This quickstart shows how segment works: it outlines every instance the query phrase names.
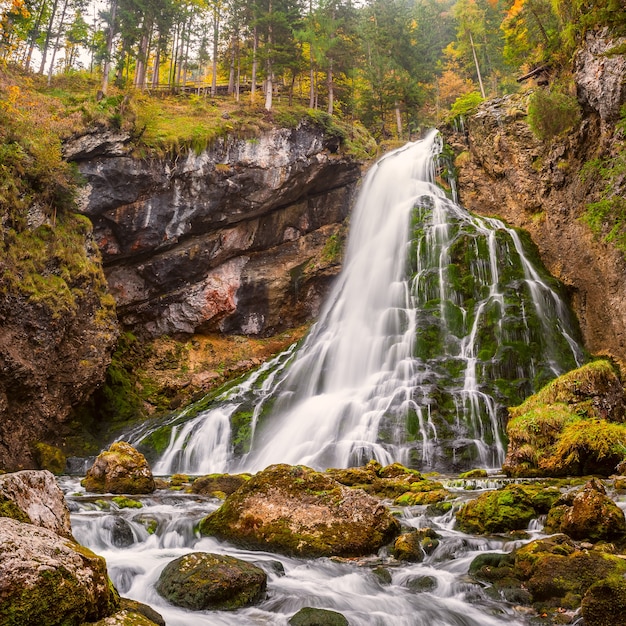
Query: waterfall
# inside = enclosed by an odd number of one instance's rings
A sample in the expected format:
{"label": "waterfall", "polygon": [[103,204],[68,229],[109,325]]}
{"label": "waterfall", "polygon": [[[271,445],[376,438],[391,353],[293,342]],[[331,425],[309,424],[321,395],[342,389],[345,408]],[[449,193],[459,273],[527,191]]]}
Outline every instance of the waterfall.
{"label": "waterfall", "polygon": [[276,357],[237,385],[187,409],[162,426],[136,432],[130,440],[136,445],[161,450],[155,473],[202,473],[261,469],[274,462],[298,463],[320,468],[360,465],[374,458],[384,464],[395,461],[422,469],[459,469],[473,466],[498,467],[504,459],[506,407],[518,403],[552,378],[581,364],[585,356],[579,346],[577,327],[559,293],[559,286],[531,257],[521,235],[498,220],[470,215],[435,184],[442,140],[434,130],[426,138],[385,155],[367,173],[353,212],[344,266],[317,321],[302,344]]}

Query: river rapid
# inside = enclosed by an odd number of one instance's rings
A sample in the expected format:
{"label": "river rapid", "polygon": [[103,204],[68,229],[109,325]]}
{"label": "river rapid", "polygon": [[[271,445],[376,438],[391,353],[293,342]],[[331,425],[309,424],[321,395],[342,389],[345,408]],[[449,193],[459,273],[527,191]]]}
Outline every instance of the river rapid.
{"label": "river rapid", "polygon": [[[439,546],[420,563],[400,563],[383,549],[378,555],[359,559],[299,559],[265,552],[247,551],[197,534],[197,522],[221,505],[221,500],[170,490],[159,490],[152,495],[133,497],[142,504],[142,508],[119,508],[110,495],[100,496],[85,493],[77,478],[62,477],[60,481],[71,511],[73,533],[77,541],[106,558],[110,577],[121,595],[150,605],[162,615],[169,626],[198,626],[287,625],[290,617],[303,607],[324,608],[342,613],[352,626],[487,626],[532,624],[529,610],[504,601],[488,587],[471,579],[467,574],[471,561],[480,552],[508,552],[522,544],[541,535],[541,522],[532,522],[524,538],[514,540],[504,537],[475,537],[455,530],[453,512],[437,517],[429,517],[425,506],[395,508],[405,530],[430,527],[441,536]],[[156,592],[155,585],[164,566],[173,559],[194,551],[225,554],[252,562],[266,571],[268,578],[266,598],[255,606],[234,611],[190,611],[172,606]],[[500,484],[496,481],[449,481],[445,486],[458,496],[458,504]]]}

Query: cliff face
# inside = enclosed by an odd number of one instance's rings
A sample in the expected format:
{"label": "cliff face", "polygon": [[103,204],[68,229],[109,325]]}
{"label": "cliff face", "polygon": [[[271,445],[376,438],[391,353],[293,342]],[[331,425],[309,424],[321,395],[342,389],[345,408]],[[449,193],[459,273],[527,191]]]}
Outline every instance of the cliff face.
{"label": "cliff face", "polygon": [[107,293],[98,250],[92,237],[90,226],[82,216],[63,215],[54,222],[45,219],[14,236],[9,249],[2,252],[0,285],[0,468],[5,470],[38,467],[37,446],[42,442],[62,446],[65,439],[74,435],[71,419],[72,409],[83,403],[103,380],[117,336],[114,305]]}
{"label": "cliff face", "polygon": [[339,152],[339,140],[313,125],[302,124],[295,129],[276,129],[252,140],[226,139],[201,154],[146,160],[133,157],[125,144],[127,138],[108,135],[82,137],[66,145],[66,157],[76,162],[86,182],[80,210],[92,220],[110,289],[117,303],[118,317],[125,326],[152,335],[215,331],[265,335],[293,326],[316,315],[331,278],[337,273],[343,228],[356,182],[360,176],[359,164]]}
{"label": "cliff face", "polygon": [[623,54],[606,54],[621,41],[612,41],[605,32],[588,35],[584,47],[576,58],[574,78],[577,86],[577,97],[584,111],[583,121],[575,132],[551,142],[542,142],[535,138],[526,121],[526,98],[519,96],[510,96],[484,104],[477,113],[466,120],[463,133],[451,133],[447,139],[460,154],[458,158],[460,199],[467,208],[479,214],[499,216],[511,224],[529,231],[547,268],[567,286],[587,347],[592,353],[608,353],[626,361],[626,266],[623,255],[608,244],[593,236],[587,225],[580,219],[587,203],[596,199],[602,180],[583,180],[579,172],[586,161],[611,150],[611,136],[613,125],[626,98],[626,59]]}

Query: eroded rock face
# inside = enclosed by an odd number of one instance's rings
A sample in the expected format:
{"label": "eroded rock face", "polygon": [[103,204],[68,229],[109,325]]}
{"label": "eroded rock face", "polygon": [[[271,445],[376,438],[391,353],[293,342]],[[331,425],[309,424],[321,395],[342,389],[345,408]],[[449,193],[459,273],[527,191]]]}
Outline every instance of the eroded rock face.
{"label": "eroded rock face", "polygon": [[341,249],[341,225],[348,213],[354,186],[360,175],[359,164],[339,154],[337,139],[312,126],[303,123],[297,129],[275,129],[254,140],[227,139],[198,155],[192,152],[174,159],[139,160],[119,152],[120,145],[103,136],[104,148],[96,149],[91,138],[86,148],[79,143],[68,152],[68,158],[75,160],[88,183],[82,198],[82,210],[93,222],[97,241],[102,252],[110,288],[117,301],[121,321],[128,326],[139,327],[153,335],[215,331],[262,334],[292,326],[316,315],[329,283],[338,270],[337,249]]}
{"label": "eroded rock face", "polygon": [[626,74],[626,56],[622,54],[611,54],[611,51],[622,45],[626,42],[626,37],[614,38],[609,35],[608,28],[598,32],[589,32],[586,36],[585,44],[576,56],[574,70],[578,99],[585,108],[596,112],[603,122],[614,122],[619,118],[620,108],[626,99],[626,83],[623,78]]}
{"label": "eroded rock face", "polygon": [[[47,529],[61,536],[72,539],[72,535],[69,510],[65,501],[62,491],[50,471],[40,471],[26,470],[0,476],[0,500],[13,502],[18,509],[24,513],[30,523]],[[3,516],[8,514],[3,511]]]}
{"label": "eroded rock face", "polygon": [[173,604],[192,610],[232,610],[255,603],[262,598],[266,588],[267,576],[263,570],[248,562],[229,556],[198,552],[194,552],[183,556],[168,563],[162,573],[156,585],[157,592]]}
{"label": "eroded rock face", "polygon": [[115,442],[110,446],[109,450],[102,452],[96,459],[93,465],[88,471],[82,483],[86,490],[99,493],[140,494],[152,493],[155,489],[155,482],[151,470],[145,457],[128,443],[124,442]]}
{"label": "eroded rock face", "polygon": [[44,624],[52,626],[96,621],[111,614],[119,604],[119,598],[110,585],[104,559],[85,548],[49,530],[7,518],[0,518],[0,622],[7,624]]}
{"label": "eroded rock face", "polygon": [[343,486],[328,476],[302,466],[274,465],[255,475],[226,500],[220,508],[202,521],[200,527],[201,533],[215,536],[249,548],[262,549],[305,557],[322,556],[359,556],[374,553],[393,539],[399,532],[399,523],[379,501],[360,490]]}

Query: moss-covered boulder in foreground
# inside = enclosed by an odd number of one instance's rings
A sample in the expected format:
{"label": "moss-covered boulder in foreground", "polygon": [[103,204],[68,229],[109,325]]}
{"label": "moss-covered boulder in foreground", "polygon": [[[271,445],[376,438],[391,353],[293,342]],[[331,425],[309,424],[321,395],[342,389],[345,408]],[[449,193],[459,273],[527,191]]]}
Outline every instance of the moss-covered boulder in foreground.
{"label": "moss-covered boulder in foreground", "polygon": [[576,540],[599,541],[609,541],[623,538],[626,534],[626,519],[623,512],[607,495],[604,487],[601,482],[596,479],[591,479],[582,490],[565,494],[559,498],[549,512],[544,529],[546,533],[554,533],[561,532]]}
{"label": "moss-covered boulder in foreground", "polygon": [[439,544],[439,535],[433,530],[429,528],[423,528],[404,533],[397,538],[391,551],[394,557],[400,561],[421,562],[425,556],[430,554],[436,549]]}
{"label": "moss-covered boulder in foreground", "polygon": [[484,493],[462,506],[456,513],[457,525],[464,532],[476,534],[501,533],[527,528],[530,521],[542,514],[547,513],[553,503],[558,499],[560,493],[557,488],[540,485],[524,485],[510,484],[499,490]]}
{"label": "moss-covered boulder in foreground", "polygon": [[267,576],[263,570],[245,561],[229,556],[198,552],[194,552],[169,562],[162,572],[156,585],[157,592],[173,604],[192,610],[234,610],[254,603],[262,598],[266,588]]}
{"label": "moss-covered boulder in foreground", "polygon": [[51,530],[7,518],[0,518],[0,623],[8,625],[43,624],[47,626],[63,626],[95,621],[107,617],[118,608],[119,597],[109,581],[104,559],[67,538],[61,537]]}
{"label": "moss-covered boulder in foreground", "polygon": [[129,444],[125,442],[114,442],[108,450],[103,452],[99,455],[81,483],[87,491],[99,493],[138,494],[152,493],[155,489],[155,482],[150,468],[144,456]]}
{"label": "moss-covered boulder in foreground", "polygon": [[399,523],[379,501],[358,489],[347,488],[326,475],[303,466],[291,466],[282,464],[271,466],[255,475],[227,499],[220,508],[201,521],[200,530],[203,534],[215,536],[247,548],[266,550],[305,557],[326,556],[359,556],[374,553],[393,539],[400,531]]}
{"label": "moss-covered boulder in foreground", "polygon": [[519,406],[508,410],[511,418],[507,426],[509,444],[503,470],[511,476],[553,476],[598,474],[607,476],[615,472],[616,467],[624,458],[624,450],[626,446],[625,403],[625,393],[617,370],[608,360],[598,360],[570,372],[554,380]]}
{"label": "moss-covered boulder in foreground", "polygon": [[[599,551],[582,548],[564,534],[558,534],[547,538],[533,541],[508,554],[489,553],[478,555],[470,566],[469,574],[481,581],[491,583],[504,598],[518,604],[532,605],[538,612],[548,615],[568,611],[573,612],[580,608],[581,603],[588,593],[593,594],[592,587],[603,581],[622,580],[626,572],[626,561],[620,557]],[[604,597],[604,607],[608,615],[614,616],[619,614],[611,604],[611,600]],[[592,595],[587,599],[591,612],[596,610],[595,600],[591,601]],[[603,595],[598,590],[598,603]],[[564,622],[551,622],[547,623],[568,623]],[[602,622],[595,622],[599,626]]]}

